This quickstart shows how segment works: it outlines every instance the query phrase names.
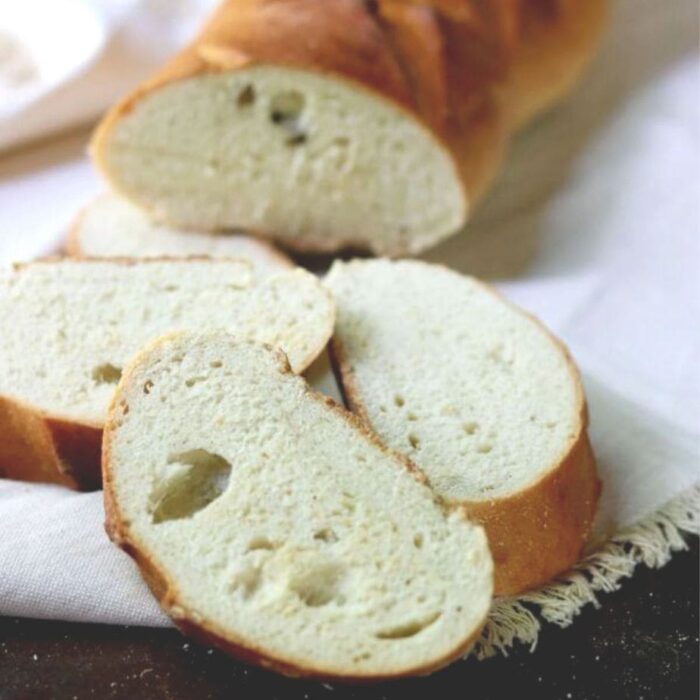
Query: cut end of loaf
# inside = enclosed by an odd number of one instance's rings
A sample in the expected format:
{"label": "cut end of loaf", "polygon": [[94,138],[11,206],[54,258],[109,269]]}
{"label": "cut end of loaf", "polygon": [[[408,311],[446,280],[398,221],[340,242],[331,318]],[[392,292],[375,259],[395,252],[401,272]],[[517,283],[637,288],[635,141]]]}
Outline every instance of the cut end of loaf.
{"label": "cut end of loaf", "polygon": [[179,226],[213,230],[240,228],[264,232],[292,249],[330,251],[350,246],[390,255],[418,253],[457,231],[466,220],[466,196],[453,159],[446,147],[413,115],[383,97],[345,79],[271,65],[258,65],[237,70],[180,79],[127,101],[108,115],[95,137],[91,151],[103,173],[117,190],[160,220]]}
{"label": "cut end of loaf", "polygon": [[[353,680],[382,679],[434,670],[467,651],[490,609],[492,565],[483,531],[456,515],[446,516],[429,489],[412,475],[403,462],[387,451],[348,414],[313,392],[303,380],[291,375],[281,354],[218,332],[204,335],[184,334],[167,337],[144,350],[126,372],[106,428],[103,462],[110,529],[152,578],[155,570],[163,605],[181,628],[242,658],[289,674]],[[194,393],[186,384],[190,374],[205,377]]]}

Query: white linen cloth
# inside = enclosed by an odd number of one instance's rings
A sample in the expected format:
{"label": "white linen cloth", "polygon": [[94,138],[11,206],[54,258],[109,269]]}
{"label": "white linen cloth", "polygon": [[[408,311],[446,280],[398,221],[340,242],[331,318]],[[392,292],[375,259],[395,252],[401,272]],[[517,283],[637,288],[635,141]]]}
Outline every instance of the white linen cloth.
{"label": "white linen cloth", "polygon": [[[493,280],[515,301],[540,316],[569,345],[582,370],[589,402],[592,440],[605,484],[596,534],[600,539],[644,518],[699,480],[700,354],[700,210],[700,72],[697,59],[697,5],[695,0],[623,0],[613,5],[611,27],[599,56],[573,96],[516,138],[498,183],[467,230],[425,257]],[[153,625],[168,624],[129,558],[106,540],[100,493],[78,494],[56,487],[0,481],[0,613],[60,619]],[[57,247],[72,215],[101,186],[83,153],[84,133],[33,151],[0,160],[0,260],[7,261],[43,253]]]}

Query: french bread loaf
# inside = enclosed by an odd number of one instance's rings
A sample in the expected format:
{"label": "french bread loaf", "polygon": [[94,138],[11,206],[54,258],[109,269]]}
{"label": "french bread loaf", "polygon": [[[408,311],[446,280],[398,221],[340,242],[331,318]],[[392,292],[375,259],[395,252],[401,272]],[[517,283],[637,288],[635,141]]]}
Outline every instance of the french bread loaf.
{"label": "french bread loaf", "polygon": [[495,593],[513,594],[546,582],[575,563],[590,532],[600,488],[586,430],[586,406],[579,375],[566,349],[533,318],[517,309],[480,282],[436,265],[409,261],[393,262],[382,260],[335,263],[325,281],[336,299],[337,320],[331,347],[347,403],[390,448],[403,452],[424,471],[434,489],[449,504],[461,504],[470,518],[486,527],[495,564]]}
{"label": "french bread loaf", "polygon": [[132,258],[201,256],[243,259],[250,261],[258,274],[272,274],[293,266],[292,261],[268,242],[258,238],[242,234],[212,235],[198,231],[179,229],[155,223],[141,210],[127,200],[112,193],[104,193],[85,206],[72,226],[66,248],[69,255],[79,258],[92,257],[125,257]]}
{"label": "french bread loaf", "polygon": [[479,98],[452,77],[463,73],[453,62],[468,34],[446,37],[431,8],[416,8],[385,0],[374,9],[362,0],[229,0],[221,5],[193,43],[152,78],[108,113],[95,134],[91,150],[96,163],[113,187],[159,219],[181,226],[208,229],[244,228],[270,235],[291,248],[324,252],[350,246],[389,254],[418,253],[459,229],[466,219],[469,203],[466,187],[478,194],[495,171],[504,139],[500,113],[479,82]]}
{"label": "french bread loaf", "polygon": [[181,227],[212,230],[236,228],[258,231],[296,250],[328,252],[349,247],[395,256],[422,252],[460,229],[474,203],[483,195],[498,172],[509,133],[562,95],[573,83],[595,48],[603,23],[606,0],[326,0],[224,0],[194,41],[153,77],[109,111],[97,130],[90,149],[97,165],[114,188],[150,213],[151,218]]}
{"label": "french bread loaf", "polygon": [[447,515],[415,466],[384,448],[356,418],[291,374],[283,353],[221,333],[168,335],[144,349],[128,367],[116,391],[105,430],[103,457],[105,507],[109,537],[133,557],[163,608],[182,631],[240,658],[289,675],[348,680],[376,680],[432,671],[465,653],[477,635],[491,605],[492,563],[483,530],[467,522],[459,511]]}
{"label": "french bread loaf", "polygon": [[169,330],[223,328],[284,347],[295,371],[303,371],[325,347],[333,327],[334,309],[329,295],[314,276],[298,268],[259,280],[247,261],[201,259],[133,262],[125,259],[76,261],[66,260],[35,263],[0,272],[0,315],[5,323],[0,352],[0,470],[6,477],[38,481],[55,481],[92,489],[100,484],[100,436],[107,408],[124,365],[147,341]]}

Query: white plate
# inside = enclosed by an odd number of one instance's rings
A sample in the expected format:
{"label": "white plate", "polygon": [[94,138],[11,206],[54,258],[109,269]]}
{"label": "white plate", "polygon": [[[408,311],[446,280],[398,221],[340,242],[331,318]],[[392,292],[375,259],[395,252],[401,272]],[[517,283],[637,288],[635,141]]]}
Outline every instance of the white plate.
{"label": "white plate", "polygon": [[4,90],[0,110],[0,121],[13,116],[33,102],[85,70],[101,52],[104,47],[107,33],[104,21],[89,4],[80,0],[22,0],[0,3],[0,33],[17,42],[26,51],[28,59],[33,63],[37,76],[9,91]]}

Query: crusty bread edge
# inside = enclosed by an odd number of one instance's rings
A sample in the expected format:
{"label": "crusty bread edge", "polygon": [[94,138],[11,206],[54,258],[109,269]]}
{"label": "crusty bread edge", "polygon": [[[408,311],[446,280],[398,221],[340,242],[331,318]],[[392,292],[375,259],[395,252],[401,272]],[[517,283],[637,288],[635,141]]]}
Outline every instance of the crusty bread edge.
{"label": "crusty bread edge", "polygon": [[31,482],[53,483],[76,489],[90,490],[99,487],[99,481],[95,481],[96,470],[93,466],[98,463],[102,430],[97,426],[75,422],[61,417],[48,415],[33,407],[11,397],[0,395],[0,477]]}
{"label": "crusty bread edge", "polygon": [[513,64],[504,91],[504,103],[511,130],[518,130],[538,116],[552,107],[570,92],[592,59],[603,37],[608,13],[609,0],[574,0],[569,8],[565,8],[565,18],[549,27],[544,20],[531,34],[521,37],[513,57]]}
{"label": "crusty bread edge", "polygon": [[[81,490],[95,490],[100,488],[100,470],[102,427],[99,423],[79,420],[47,412],[12,397],[0,393],[0,476],[23,481],[54,483]],[[205,256],[172,257],[161,256],[149,258],[109,257],[55,258],[48,257],[25,263],[15,263],[13,269],[20,270],[34,265],[59,264],[64,261],[85,263],[106,262],[128,266],[164,262],[182,263],[195,261],[240,262],[251,264],[246,258],[212,258]],[[301,375],[328,346],[325,341],[319,352],[314,356],[305,358],[300,369]],[[330,338],[334,321],[334,311],[324,335]],[[321,288],[335,310],[332,295],[322,283]]]}
{"label": "crusty bread edge", "polygon": [[[135,561],[145,581],[165,612],[182,632],[202,643],[214,646],[239,659],[291,677],[358,683],[376,682],[417,675],[426,675],[446,666],[466,654],[479,637],[488,615],[488,611],[472,632],[449,652],[441,657],[417,667],[399,669],[381,674],[356,675],[307,665],[301,665],[299,661],[275,657],[263,648],[257,648],[213,623],[199,619],[178,602],[179,594],[176,582],[167,575],[156,559],[129,529],[129,525],[120,511],[114,491],[111,456],[112,438],[121,411],[123,411],[121,394],[128,385],[136,368],[160,344],[188,333],[176,332],[163,335],[148,344],[129,363],[120,381],[109,408],[102,447],[102,467],[105,516],[105,529],[110,539]],[[325,396],[306,383],[305,394],[342,418],[367,440],[424,486],[429,484],[422,471],[404,455],[388,449],[362,420],[339,405],[330,397]],[[293,374],[285,354],[280,350],[265,345],[276,357],[281,376]],[[438,496],[434,494],[434,501],[447,513],[448,511]],[[462,511],[461,516],[468,520]]]}
{"label": "crusty bread edge", "polygon": [[[559,458],[534,482],[515,494],[501,498],[481,501],[456,501],[448,504],[452,507],[464,508],[465,516],[485,527],[495,565],[494,594],[498,596],[513,595],[544,584],[576,563],[590,534],[602,486],[597,474],[595,460],[587,433],[588,413],[580,373],[566,345],[558,338],[535,316],[512,303],[491,285],[475,279],[481,288],[536,324],[563,353],[576,390],[579,419],[578,430]],[[329,344],[329,352],[336,379],[348,408],[371,428],[372,424],[341,342],[334,336]],[[424,265],[429,268],[439,267],[453,275],[460,275],[446,266],[411,260],[412,265]],[[554,518],[555,522],[548,521],[544,528],[542,518]],[[571,523],[566,519],[572,514],[576,516]]]}

